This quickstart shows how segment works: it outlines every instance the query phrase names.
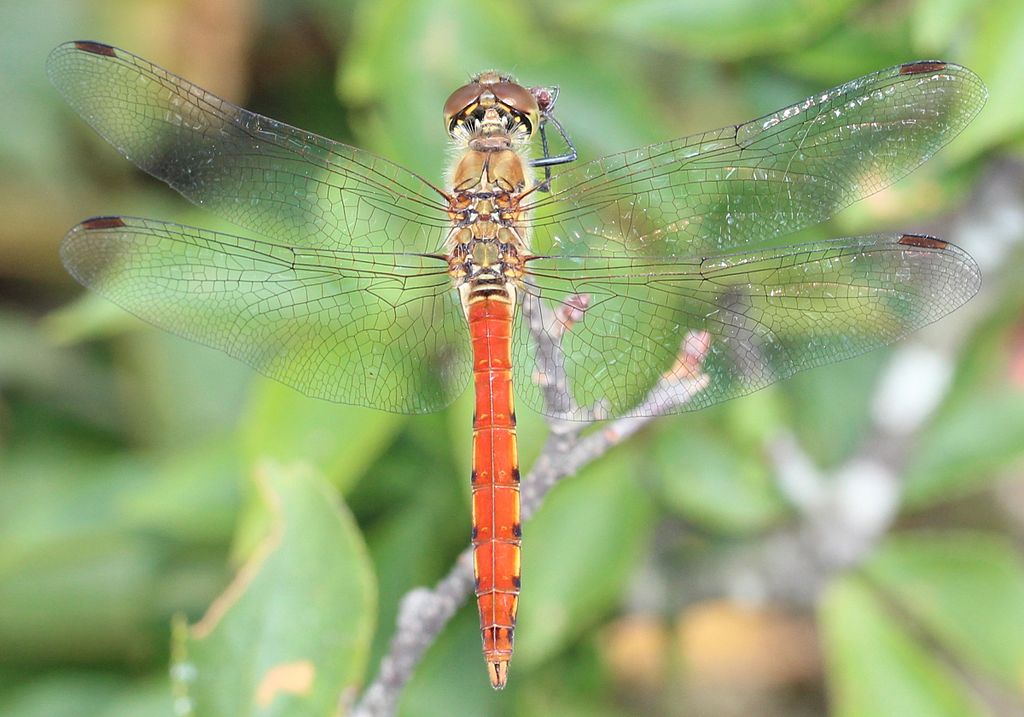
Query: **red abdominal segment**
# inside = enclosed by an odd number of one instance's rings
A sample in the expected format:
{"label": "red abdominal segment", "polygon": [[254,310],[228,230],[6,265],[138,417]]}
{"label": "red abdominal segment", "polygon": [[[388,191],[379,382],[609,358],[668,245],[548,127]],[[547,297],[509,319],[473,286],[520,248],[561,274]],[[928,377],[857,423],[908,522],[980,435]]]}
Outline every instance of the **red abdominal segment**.
{"label": "red abdominal segment", "polygon": [[502,688],[507,680],[508,662],[511,656],[520,582],[520,494],[514,407],[511,392],[511,340],[512,306],[508,295],[478,297],[471,301],[468,316],[473,350],[476,405],[473,429],[473,483],[472,490],[474,567],[485,658],[492,686]]}

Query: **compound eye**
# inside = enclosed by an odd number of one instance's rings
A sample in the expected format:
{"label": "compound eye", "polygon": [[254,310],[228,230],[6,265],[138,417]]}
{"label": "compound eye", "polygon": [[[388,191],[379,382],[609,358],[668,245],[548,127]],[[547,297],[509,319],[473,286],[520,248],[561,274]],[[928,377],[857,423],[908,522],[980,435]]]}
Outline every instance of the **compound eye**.
{"label": "compound eye", "polygon": [[463,86],[454,91],[449,97],[445,103],[444,108],[444,119],[447,130],[449,131],[453,128],[454,122],[467,109],[476,103],[484,89],[479,83],[475,82]]}
{"label": "compound eye", "polygon": [[500,102],[526,118],[529,123],[531,131],[536,127],[539,119],[539,109],[536,98],[529,90],[513,82],[504,81],[493,84],[489,88]]}

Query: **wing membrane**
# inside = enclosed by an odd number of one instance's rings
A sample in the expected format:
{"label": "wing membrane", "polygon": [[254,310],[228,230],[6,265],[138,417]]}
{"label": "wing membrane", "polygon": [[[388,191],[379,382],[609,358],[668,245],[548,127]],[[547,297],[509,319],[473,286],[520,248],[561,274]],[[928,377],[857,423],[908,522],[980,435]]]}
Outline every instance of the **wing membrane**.
{"label": "wing membrane", "polygon": [[[576,304],[574,297],[587,295],[590,306],[567,332],[557,325],[547,329],[568,384],[571,408],[559,417],[586,421],[604,415],[640,415],[698,409],[757,390],[798,371],[855,356],[889,343],[937,319],[965,303],[980,287],[980,270],[967,253],[943,241],[914,235],[873,235],[690,260],[661,257],[547,257],[530,260],[530,283],[523,302],[545,302],[551,307]],[[677,399],[691,368],[678,363],[683,338],[690,332],[707,331],[711,343],[702,367],[711,382],[681,406]],[[525,326],[519,325],[515,334],[517,385],[525,404],[551,414],[532,378],[536,363],[534,343]]]}
{"label": "wing membrane", "polygon": [[[590,305],[570,330],[547,327],[567,382],[569,410],[557,415],[577,419],[695,409],[753,391],[802,369],[840,360],[886,344],[958,307],[978,290],[978,268],[964,252],[944,242],[912,235],[882,235],[765,249],[776,237],[815,223],[910,172],[963,129],[985,103],[985,86],[965,67],[925,61],[874,73],[752,122],[606,157],[559,175],[556,193],[524,202],[534,246],[522,292],[524,304],[575,307],[577,295],[587,295]],[[47,72],[72,106],[125,156],[190,199],[271,240],[266,242],[156,221],[108,216],[83,222],[66,236],[61,255],[75,277],[156,325],[225,351],[310,396],[403,412],[436,411],[464,387],[471,367],[465,320],[440,250],[450,230],[444,193],[416,175],[379,157],[243,110],[129,53],[93,42],[62,45],[50,55]],[[711,382],[682,407],[677,400],[688,368],[678,361],[681,340],[696,330],[711,338],[703,367]],[[516,330],[518,386],[529,405],[546,410],[533,378],[536,352],[527,330]]]}
{"label": "wing membrane", "polygon": [[52,52],[47,63],[48,75],[72,107],[101,135],[137,166],[170,185],[185,197],[262,236],[293,246],[401,249],[414,252],[432,252],[440,249],[449,227],[443,193],[417,175],[375,155],[244,110],[126,51],[95,43],[80,42],[63,44]]}
{"label": "wing membrane", "polygon": [[909,173],[957,135],[981,109],[988,94],[979,78],[965,67],[939,62],[920,62],[894,67],[852,81],[751,122],[604,157],[557,175],[554,186],[561,189],[529,205],[537,211],[532,220],[534,249],[538,254],[700,257],[749,248],[822,221],[853,202],[887,186]]}
{"label": "wing membrane", "polygon": [[470,372],[469,342],[461,307],[452,291],[445,258],[428,255],[286,247],[171,223],[124,217],[91,218],[71,230],[61,247],[62,260],[74,277],[145,320],[184,337],[220,349],[309,396],[406,413],[426,412],[443,408],[463,390]]}

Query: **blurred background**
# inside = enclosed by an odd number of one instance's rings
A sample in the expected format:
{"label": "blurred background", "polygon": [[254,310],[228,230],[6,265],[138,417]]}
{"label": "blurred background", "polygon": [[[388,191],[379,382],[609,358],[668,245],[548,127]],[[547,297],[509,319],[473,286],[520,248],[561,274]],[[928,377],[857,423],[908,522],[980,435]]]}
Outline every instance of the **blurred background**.
{"label": "blurred background", "polygon": [[[584,159],[755,117],[862,74],[906,61],[936,57],[970,66],[988,83],[990,103],[965,133],[911,177],[845,211],[811,238],[898,230],[936,233],[970,250],[986,273],[983,291],[968,306],[891,350],[811,372],[714,409],[660,420],[555,490],[525,532],[523,601],[509,689],[492,694],[483,668],[474,606],[465,606],[429,652],[401,700],[403,715],[838,715],[849,717],[1024,714],[1024,287],[1024,102],[1024,5],[1017,0],[768,2],[762,0],[506,3],[483,0],[38,0],[0,5],[0,297],[0,714],[9,717],[330,714],[339,694],[351,701],[376,672],[404,592],[439,580],[468,541],[469,395],[439,415],[407,417],[308,400],[220,354],[154,330],[74,283],[59,264],[58,244],[70,225],[95,214],[143,215],[232,231],[127,163],[64,105],[42,69],[49,49],[68,39],[93,39],[123,47],[250,109],[380,154],[440,182],[446,154],[440,105],[471,72],[510,69],[526,84],[560,84],[559,114]],[[250,653],[253,634],[268,655],[321,654],[312,688],[302,667],[268,688]],[[536,457],[547,431],[542,419],[520,410],[524,468]],[[190,630],[249,558],[249,569],[198,627]],[[312,634],[332,636],[313,648],[302,642]]]}

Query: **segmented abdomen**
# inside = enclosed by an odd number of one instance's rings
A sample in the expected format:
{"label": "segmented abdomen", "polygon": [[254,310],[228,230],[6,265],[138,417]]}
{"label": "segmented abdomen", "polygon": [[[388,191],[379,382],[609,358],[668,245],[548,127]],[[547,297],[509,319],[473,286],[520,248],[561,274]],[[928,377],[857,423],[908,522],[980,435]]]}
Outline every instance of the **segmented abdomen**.
{"label": "segmented abdomen", "polygon": [[474,419],[472,491],[474,568],[484,650],[492,685],[498,689],[504,686],[511,655],[520,581],[520,515],[519,476],[511,372],[511,338],[513,307],[508,292],[489,287],[470,294],[468,317],[473,352],[476,407]]}

